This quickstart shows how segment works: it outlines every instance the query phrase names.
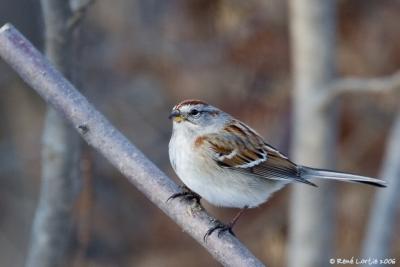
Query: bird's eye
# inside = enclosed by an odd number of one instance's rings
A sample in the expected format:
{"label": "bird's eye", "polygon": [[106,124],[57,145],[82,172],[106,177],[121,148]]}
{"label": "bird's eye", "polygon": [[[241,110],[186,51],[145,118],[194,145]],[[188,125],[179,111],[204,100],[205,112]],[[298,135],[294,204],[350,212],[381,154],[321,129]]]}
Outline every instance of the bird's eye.
{"label": "bird's eye", "polygon": [[200,111],[196,109],[192,109],[189,114],[190,116],[197,117],[200,115]]}

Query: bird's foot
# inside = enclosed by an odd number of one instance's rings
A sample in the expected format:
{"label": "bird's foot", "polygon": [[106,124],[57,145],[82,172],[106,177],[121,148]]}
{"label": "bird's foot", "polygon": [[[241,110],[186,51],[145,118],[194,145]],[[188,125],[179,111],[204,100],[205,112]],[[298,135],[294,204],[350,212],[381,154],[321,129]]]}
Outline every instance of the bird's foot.
{"label": "bird's foot", "polygon": [[224,224],[217,220],[214,220],[215,225],[209,229],[206,233],[203,238],[204,242],[206,242],[208,237],[215,231],[217,230],[218,232],[218,237],[220,237],[223,233],[228,232],[232,235],[235,236],[235,235],[232,229],[240,217],[248,207],[247,205],[242,208],[228,224]]}
{"label": "bird's foot", "polygon": [[215,225],[209,229],[208,230],[204,236],[203,238],[204,242],[207,242],[207,238],[214,232],[216,231],[218,232],[217,235],[219,237],[226,232],[228,232],[232,235],[235,236],[233,229],[234,223],[231,222],[227,224],[225,224],[217,220],[215,220]]}
{"label": "bird's foot", "polygon": [[174,194],[167,199],[167,203],[170,200],[177,198],[182,198],[188,201],[193,201],[194,199],[196,203],[200,205],[201,196],[194,192],[189,189],[188,187],[184,186],[180,186],[180,187],[182,191]]}

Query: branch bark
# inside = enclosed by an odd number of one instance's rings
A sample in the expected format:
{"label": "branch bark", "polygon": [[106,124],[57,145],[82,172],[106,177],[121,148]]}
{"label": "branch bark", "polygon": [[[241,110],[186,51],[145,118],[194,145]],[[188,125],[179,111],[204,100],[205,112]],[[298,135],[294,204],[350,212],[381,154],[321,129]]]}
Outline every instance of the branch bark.
{"label": "branch bark", "polygon": [[208,238],[207,243],[203,242],[203,236],[212,225],[213,219],[203,210],[193,210],[190,203],[182,201],[166,201],[171,195],[179,190],[176,184],[163,173],[150,161],[99,113],[58,71],[54,69],[48,61],[10,24],[7,24],[0,29],[0,56],[38,93],[70,122],[73,126],[87,142],[104,156],[118,169],[142,192],[155,204],[212,254],[214,258],[224,265],[229,266],[264,266],[239,240],[232,236],[227,234],[218,238],[216,234]]}
{"label": "branch bark", "polygon": [[[323,89],[333,80],[335,56],[335,20],[336,2],[332,0],[321,1],[317,0],[290,0],[290,7],[291,31],[294,86],[294,122],[293,126],[294,132],[292,143],[292,156],[296,162],[306,165],[329,168],[334,167],[334,154],[336,138],[336,118],[333,106],[329,109],[321,111],[314,97]],[[290,223],[289,267],[313,267],[328,266],[333,249],[334,231],[334,185],[330,182],[322,182],[317,189],[300,185],[293,186],[291,198]],[[321,93],[329,93],[325,91]]]}
{"label": "branch bark", "polygon": [[395,228],[397,216],[399,211],[398,206],[400,199],[400,143],[400,111],[399,111],[391,132],[386,148],[386,153],[384,159],[384,163],[380,176],[388,181],[388,187],[384,190],[380,190],[376,193],[368,225],[366,238],[364,242],[363,253],[363,258],[367,259],[371,257],[379,259],[389,258],[390,254],[391,242],[396,235],[392,234]]}
{"label": "branch bark", "polygon": [[[26,267],[39,267],[62,266],[68,263],[68,250],[71,239],[72,223],[72,211],[80,186],[80,171],[79,167],[81,140],[72,127],[49,104],[47,108],[42,143],[42,179],[38,205],[36,211],[32,228],[32,234],[29,252],[26,262]],[[59,71],[68,78],[77,81],[76,73],[80,73],[74,65],[78,46],[77,30],[75,32],[76,22],[72,28],[70,24],[71,19],[77,16],[75,11],[71,9],[69,1],[61,0],[41,0],[42,10],[45,28],[45,45],[46,55]],[[84,11],[79,11],[81,18]]]}

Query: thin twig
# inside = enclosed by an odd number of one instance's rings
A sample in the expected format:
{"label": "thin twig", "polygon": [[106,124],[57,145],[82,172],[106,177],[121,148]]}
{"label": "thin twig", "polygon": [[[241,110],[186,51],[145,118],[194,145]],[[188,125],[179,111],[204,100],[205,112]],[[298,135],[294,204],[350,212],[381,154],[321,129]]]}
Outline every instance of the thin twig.
{"label": "thin twig", "polygon": [[336,81],[328,88],[338,94],[345,92],[356,92],[360,91],[364,92],[366,91],[373,92],[392,91],[390,90],[400,89],[400,70],[391,75],[383,77],[371,78],[346,78],[340,79]]}
{"label": "thin twig", "polygon": [[222,264],[228,266],[264,266],[239,240],[227,233],[219,238],[215,234],[209,237],[206,244],[202,238],[209,228],[213,226],[211,217],[203,210],[193,210],[190,203],[182,201],[166,201],[170,196],[179,190],[177,185],[162,172],[133,145],[98,112],[58,71],[54,69],[48,61],[10,24],[7,24],[0,29],[0,56],[39,94],[68,120],[87,142],[104,156],[118,169],[143,193],[156,205],[179,225],[199,243],[203,246]]}
{"label": "thin twig", "polygon": [[338,79],[329,84],[316,96],[316,100],[319,104],[321,108],[325,108],[331,104],[336,98],[345,93],[370,92],[391,92],[396,90],[400,90],[400,71],[396,71],[396,72],[390,75],[381,77],[371,78],[357,78],[353,77],[345,78]]}
{"label": "thin twig", "polygon": [[73,31],[79,24],[83,18],[89,7],[90,6],[94,3],[94,0],[84,0],[80,1],[73,1],[74,3],[77,2],[76,6],[71,4],[72,14],[68,20],[67,23],[67,27],[69,31]]}

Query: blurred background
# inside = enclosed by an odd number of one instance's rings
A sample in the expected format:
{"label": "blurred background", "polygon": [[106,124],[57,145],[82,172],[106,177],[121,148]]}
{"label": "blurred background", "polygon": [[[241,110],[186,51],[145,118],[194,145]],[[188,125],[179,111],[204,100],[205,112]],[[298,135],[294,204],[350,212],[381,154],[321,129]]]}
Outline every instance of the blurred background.
{"label": "blurred background", "polygon": [[[80,82],[86,96],[124,134],[167,174],[178,181],[169,164],[167,147],[171,131],[171,124],[167,117],[171,108],[178,102],[187,98],[199,98],[225,110],[255,128],[268,142],[287,154],[290,148],[292,108],[288,2],[278,0],[170,0],[118,0],[114,1],[96,1],[89,6],[81,23]],[[73,214],[73,240],[69,248],[69,266],[220,266],[203,248],[193,240],[151,203],[95,151],[84,146],[82,164],[82,186]],[[28,251],[32,223],[39,196],[41,169],[41,145],[45,108],[45,102],[25,85],[2,60],[0,69],[0,266],[24,266]],[[393,73],[400,67],[400,2],[395,0],[339,0],[338,5],[337,30],[337,70],[339,75],[370,77]],[[337,169],[375,177],[379,174],[386,142],[400,99],[388,93],[380,94],[347,95],[342,98],[339,119],[339,136],[337,150]],[[274,267],[285,266],[288,235],[288,209],[290,189],[285,188],[260,207],[249,211],[239,222],[235,229],[237,236],[263,261]],[[374,192],[374,188],[338,183],[337,230],[334,255],[344,258],[359,255]],[[0,25],[10,21],[42,51],[44,47],[44,28],[39,1],[27,0],[12,1],[0,0]],[[205,204],[208,211],[223,221],[229,221],[238,210],[215,208]],[[396,238],[392,253],[400,262],[400,238]],[[394,232],[398,237],[400,224]]]}

